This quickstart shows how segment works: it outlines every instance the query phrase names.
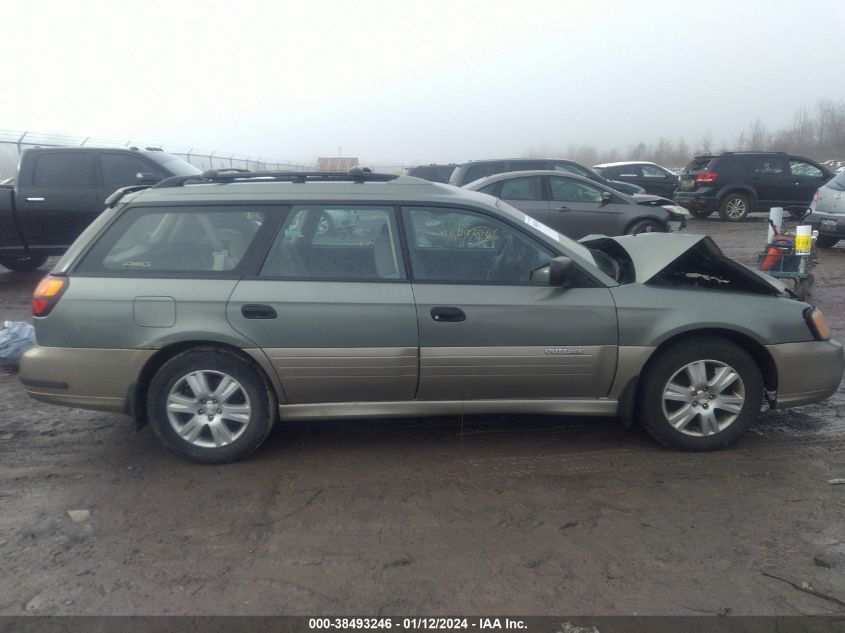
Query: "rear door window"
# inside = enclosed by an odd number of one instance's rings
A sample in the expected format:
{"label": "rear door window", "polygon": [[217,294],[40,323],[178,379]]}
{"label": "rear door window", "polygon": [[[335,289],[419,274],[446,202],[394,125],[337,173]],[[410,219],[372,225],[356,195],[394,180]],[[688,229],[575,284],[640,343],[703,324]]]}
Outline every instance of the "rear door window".
{"label": "rear door window", "polygon": [[33,185],[37,187],[50,188],[87,187],[95,188],[94,174],[92,169],[91,154],[83,152],[62,152],[60,153],[47,153],[37,157],[33,177]]}
{"label": "rear door window", "polygon": [[513,200],[538,201],[543,199],[541,181],[540,177],[526,177],[524,178],[515,178],[507,180],[502,183],[499,197],[505,200]]}
{"label": "rear door window", "polygon": [[187,273],[213,276],[220,273],[230,273],[240,266],[268,218],[269,209],[253,208],[189,207],[183,208],[139,207],[129,210],[115,222],[80,264],[77,272],[138,275]]}
{"label": "rear door window", "polygon": [[647,178],[664,178],[669,175],[666,171],[659,167],[654,165],[641,165],[642,175]]}
{"label": "rear door window", "polygon": [[292,208],[276,238],[260,272],[261,276],[274,278],[361,281],[406,279],[394,209],[389,206],[349,205],[324,205],[297,205]]}

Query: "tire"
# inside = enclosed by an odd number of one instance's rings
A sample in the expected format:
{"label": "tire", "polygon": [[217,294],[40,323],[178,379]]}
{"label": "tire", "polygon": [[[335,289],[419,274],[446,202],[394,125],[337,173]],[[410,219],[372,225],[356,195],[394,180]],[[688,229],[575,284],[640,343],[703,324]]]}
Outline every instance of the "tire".
{"label": "tire", "polygon": [[634,222],[630,225],[626,231],[626,234],[633,235],[637,235],[642,233],[661,232],[666,232],[666,227],[661,222],[654,220],[645,219]]}
{"label": "tire", "polygon": [[272,389],[263,376],[252,364],[234,353],[221,348],[203,347],[182,352],[169,360],[154,375],[147,393],[147,409],[150,422],[155,432],[165,446],[178,455],[191,461],[212,464],[228,463],[249,456],[263,443],[270,431],[275,417],[275,400]]}
{"label": "tire", "polygon": [[48,258],[46,255],[34,254],[35,255],[15,256],[0,256],[0,264],[10,270],[17,272],[30,272],[36,270],[46,262]]}
{"label": "tire", "polygon": [[797,220],[801,220],[808,213],[808,209],[799,209],[795,210],[791,209],[788,212],[793,219]]}
{"label": "tire", "polygon": [[[642,380],[638,396],[637,410],[639,419],[648,432],[659,442],[671,448],[692,451],[704,451],[720,449],[730,444],[747,432],[759,413],[763,394],[763,384],[760,371],[752,357],[739,346],[721,338],[696,338],[670,347],[649,363]],[[733,381],[724,383],[724,387],[717,394],[713,387],[716,377],[726,367],[737,375]],[[693,380],[703,366],[707,383]],[[674,424],[669,420],[673,415],[678,419]],[[704,388],[693,391],[693,385]],[[673,397],[663,398],[671,392]],[[669,388],[670,383],[675,385],[674,389]]]}
{"label": "tire", "polygon": [[816,246],[823,248],[831,248],[838,243],[840,238],[834,236],[826,235],[819,235],[816,240]]}
{"label": "tire", "polygon": [[692,216],[697,217],[695,218],[703,219],[708,217],[712,214],[712,210],[699,209],[693,208],[688,209],[688,210]]}
{"label": "tire", "polygon": [[743,194],[733,193],[724,197],[721,203],[719,212],[722,219],[731,222],[737,222],[742,220],[747,216],[751,209],[751,203],[749,197]]}

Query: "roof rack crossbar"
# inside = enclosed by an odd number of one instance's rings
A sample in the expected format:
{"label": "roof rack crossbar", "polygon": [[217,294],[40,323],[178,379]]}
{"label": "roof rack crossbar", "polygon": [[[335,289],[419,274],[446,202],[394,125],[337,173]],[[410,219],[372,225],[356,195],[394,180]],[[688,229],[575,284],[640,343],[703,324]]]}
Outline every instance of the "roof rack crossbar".
{"label": "roof rack crossbar", "polygon": [[153,188],[168,188],[184,186],[186,184],[201,184],[261,181],[304,183],[309,182],[389,182],[399,177],[395,175],[372,172],[354,168],[346,172],[334,172],[322,171],[306,172],[284,171],[252,171],[228,168],[219,170],[208,170],[199,175],[177,176],[165,179],[154,185]]}

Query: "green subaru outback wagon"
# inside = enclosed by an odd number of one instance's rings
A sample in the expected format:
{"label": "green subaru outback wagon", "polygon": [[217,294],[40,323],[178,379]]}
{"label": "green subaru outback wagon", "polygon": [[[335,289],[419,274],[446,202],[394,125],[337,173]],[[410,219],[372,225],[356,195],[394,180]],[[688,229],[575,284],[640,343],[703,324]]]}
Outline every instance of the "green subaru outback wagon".
{"label": "green subaru outback wagon", "polygon": [[164,444],[187,459],[222,463],[246,456],[259,447],[275,422],[296,419],[506,412],[611,416],[640,421],[659,442],[678,449],[705,450],[726,446],[749,429],[766,398],[772,406],[789,407],[820,401],[835,392],[844,373],[842,345],[831,340],[820,311],[794,298],[780,282],[729,260],[708,237],[679,234],[649,234],[611,238],[591,235],[576,243],[493,197],[415,178],[366,173],[247,173],[231,171],[172,178],[151,187],[122,189],[35,290],[33,308],[38,344],[23,357],[20,376],[30,396],[49,403],[127,413],[141,424],[149,422]]}

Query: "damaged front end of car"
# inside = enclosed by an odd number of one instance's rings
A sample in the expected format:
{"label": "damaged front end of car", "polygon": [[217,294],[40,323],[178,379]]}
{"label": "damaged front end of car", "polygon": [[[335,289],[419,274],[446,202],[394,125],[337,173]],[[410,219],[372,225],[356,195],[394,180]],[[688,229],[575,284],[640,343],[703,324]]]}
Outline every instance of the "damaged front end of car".
{"label": "damaged front end of car", "polygon": [[659,286],[716,289],[795,298],[795,294],[782,282],[753,268],[739,263],[726,256],[709,236],[678,234],[655,234],[612,237],[592,235],[578,240],[583,246],[611,257],[619,263],[620,274],[616,281],[620,283],[638,283]]}

